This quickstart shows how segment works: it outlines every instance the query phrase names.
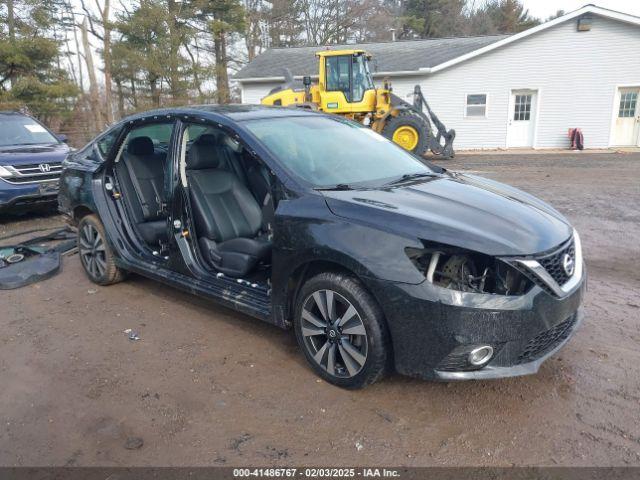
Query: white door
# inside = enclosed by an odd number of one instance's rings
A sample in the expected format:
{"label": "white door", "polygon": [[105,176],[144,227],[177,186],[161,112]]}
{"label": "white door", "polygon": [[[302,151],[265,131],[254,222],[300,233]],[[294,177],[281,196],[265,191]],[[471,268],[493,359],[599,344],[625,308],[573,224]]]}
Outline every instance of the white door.
{"label": "white door", "polygon": [[616,121],[614,127],[613,145],[617,146],[635,146],[639,144],[640,117],[640,109],[638,103],[640,92],[640,88],[637,87],[633,88],[619,88],[616,100],[617,109],[616,114]]}
{"label": "white door", "polygon": [[532,147],[534,140],[537,92],[532,90],[513,90],[511,94],[507,134],[507,147]]}

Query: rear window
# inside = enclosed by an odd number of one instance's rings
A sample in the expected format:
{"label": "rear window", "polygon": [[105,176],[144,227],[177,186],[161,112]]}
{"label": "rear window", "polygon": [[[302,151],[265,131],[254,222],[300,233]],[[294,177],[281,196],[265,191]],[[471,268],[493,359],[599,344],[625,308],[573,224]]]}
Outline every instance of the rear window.
{"label": "rear window", "polygon": [[131,131],[127,138],[127,142],[134,138],[141,137],[150,137],[154,142],[154,144],[168,145],[170,141],[173,129],[173,122],[169,123],[160,123],[143,126]]}
{"label": "rear window", "polygon": [[121,130],[121,127],[118,127],[102,136],[97,142],[98,149],[102,157],[105,159],[116,141]]}
{"label": "rear window", "polygon": [[27,116],[21,115],[0,115],[0,147],[10,146],[31,145],[60,143],[58,139],[42,125],[35,120]]}

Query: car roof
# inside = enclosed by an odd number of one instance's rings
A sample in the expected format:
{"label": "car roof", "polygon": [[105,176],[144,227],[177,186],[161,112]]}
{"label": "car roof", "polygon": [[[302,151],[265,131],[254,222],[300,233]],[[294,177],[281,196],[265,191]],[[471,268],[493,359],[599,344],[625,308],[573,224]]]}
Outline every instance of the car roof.
{"label": "car roof", "polygon": [[16,111],[0,111],[0,115],[4,115],[17,116],[27,117],[32,118],[28,114]]}
{"label": "car roof", "polygon": [[174,115],[178,114],[191,115],[197,114],[206,117],[210,116],[206,114],[215,114],[224,116],[236,121],[241,121],[257,119],[299,116],[307,116],[316,115],[317,113],[304,109],[293,107],[284,107],[257,105],[241,104],[230,104],[226,105],[211,104],[207,105],[199,105],[159,109],[143,112],[124,118],[121,122],[125,122],[147,117],[154,116]]}

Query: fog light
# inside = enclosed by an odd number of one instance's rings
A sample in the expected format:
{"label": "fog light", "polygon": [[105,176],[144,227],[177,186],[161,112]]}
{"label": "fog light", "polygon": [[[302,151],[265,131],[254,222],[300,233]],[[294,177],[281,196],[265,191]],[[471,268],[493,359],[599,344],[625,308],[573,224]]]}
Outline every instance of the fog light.
{"label": "fog light", "polygon": [[468,359],[469,363],[475,366],[480,366],[486,364],[492,357],[494,352],[493,347],[486,345],[473,349],[469,354]]}

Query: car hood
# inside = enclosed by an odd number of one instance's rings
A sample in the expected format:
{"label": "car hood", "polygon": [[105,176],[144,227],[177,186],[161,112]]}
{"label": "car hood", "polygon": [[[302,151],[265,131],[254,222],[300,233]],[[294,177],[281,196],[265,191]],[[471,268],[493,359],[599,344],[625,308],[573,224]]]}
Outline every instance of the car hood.
{"label": "car hood", "polygon": [[0,147],[0,165],[20,165],[40,163],[57,163],[62,162],[70,151],[70,148],[64,143],[60,144],[24,145],[22,146],[10,146]]}
{"label": "car hood", "polygon": [[491,255],[504,256],[533,254],[551,249],[570,237],[573,229],[562,215],[546,203],[518,189],[490,180],[472,175],[447,173],[433,178],[407,183],[401,186],[339,191],[323,191],[329,209],[336,215],[410,237],[456,246]]}

